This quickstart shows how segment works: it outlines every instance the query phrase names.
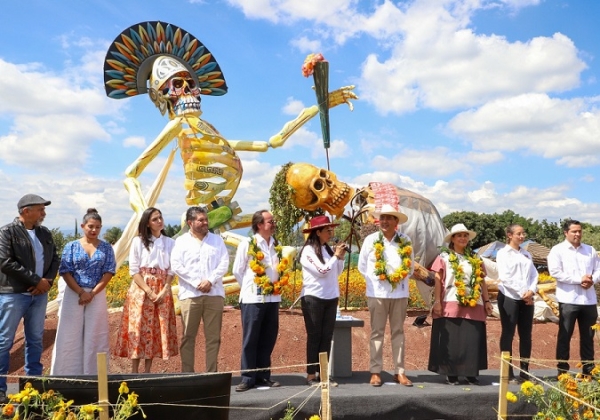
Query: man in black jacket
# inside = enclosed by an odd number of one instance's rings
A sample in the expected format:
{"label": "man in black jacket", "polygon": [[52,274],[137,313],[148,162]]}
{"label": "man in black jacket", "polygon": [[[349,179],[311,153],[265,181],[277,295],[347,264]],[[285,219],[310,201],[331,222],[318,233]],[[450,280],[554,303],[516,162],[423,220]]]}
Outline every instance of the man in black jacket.
{"label": "man in black jacket", "polygon": [[21,320],[24,319],[25,351],[25,373],[29,376],[42,375],[41,355],[43,348],[42,343],[45,315],[49,290],[58,271],[59,261],[51,233],[47,228],[41,226],[45,216],[45,207],[52,203],[37,195],[27,194],[18,201],[19,216],[12,222],[0,228],[0,403],[6,403],[6,374],[8,373],[10,353],[14,341],[16,330]]}

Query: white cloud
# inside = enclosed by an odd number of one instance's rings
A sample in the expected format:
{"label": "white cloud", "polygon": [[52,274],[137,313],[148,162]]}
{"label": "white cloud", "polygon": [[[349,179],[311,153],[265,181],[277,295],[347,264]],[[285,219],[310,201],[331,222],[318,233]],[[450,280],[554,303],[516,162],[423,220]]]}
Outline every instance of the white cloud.
{"label": "white cloud", "polygon": [[330,145],[329,154],[330,158],[343,158],[347,157],[351,155],[351,150],[347,142],[341,140],[332,140]]}
{"label": "white cloud", "polygon": [[596,165],[600,162],[600,112],[597,107],[600,97],[590,98],[578,98],[569,100],[553,99],[544,94],[526,94],[492,101],[476,109],[457,114],[447,125],[453,133],[471,141],[477,149],[513,151],[523,149],[545,158],[556,159],[559,164],[571,167],[580,167]]}
{"label": "white cloud", "polygon": [[69,171],[81,167],[87,160],[89,143],[94,140],[108,141],[109,136],[95,118],[90,115],[54,114],[45,113],[41,115],[20,115],[15,118],[9,133],[0,137],[0,159],[9,164],[13,164],[31,168],[58,169]]}
{"label": "white cloud", "polygon": [[374,54],[368,56],[363,66],[360,97],[373,104],[382,113],[402,113],[420,108],[443,110],[475,106],[497,98],[532,92],[558,92],[579,86],[580,74],[587,66],[577,57],[577,50],[570,39],[560,33],[550,37],[539,37],[526,42],[509,42],[503,37],[478,35],[469,30],[455,27],[458,21],[446,28],[441,23],[432,33],[424,33],[420,28],[413,33],[408,33],[406,41],[397,45],[390,58],[382,61]]}
{"label": "white cloud", "polygon": [[522,216],[536,220],[547,219],[554,222],[571,216],[595,225],[600,224],[600,203],[585,203],[571,195],[570,188],[566,185],[556,185],[541,189],[518,185],[512,187],[506,191],[499,191],[497,187],[493,182],[487,181],[480,183],[470,180],[456,180],[452,181],[438,180],[431,185],[393,171],[377,171],[363,174],[351,180],[343,180],[357,187],[363,187],[374,181],[387,182],[418,193],[431,200],[442,216],[457,211],[472,211],[478,213],[500,213],[509,209]]}
{"label": "white cloud", "polygon": [[125,138],[123,141],[123,146],[126,147],[144,148],[146,146],[146,142],[144,137],[140,136],[132,136]]}
{"label": "white cloud", "polygon": [[302,101],[295,99],[292,97],[288,97],[285,104],[282,109],[284,114],[289,115],[298,116],[300,113],[305,107],[305,106]]}
{"label": "white cloud", "polygon": [[297,48],[300,52],[305,53],[309,53],[320,52],[322,48],[321,41],[313,39],[308,39],[305,35],[300,37],[292,40],[291,45]]}
{"label": "white cloud", "polygon": [[[100,123],[99,117],[118,114],[121,104],[112,104],[103,94],[101,75],[96,69],[102,68],[102,57],[98,50],[86,50],[78,59],[77,63],[67,62],[61,74],[46,69],[38,63],[16,64],[0,59],[0,72],[3,76],[0,80],[0,113],[10,118],[6,132],[0,132],[0,159],[7,163],[30,168],[59,168],[64,171],[72,171],[83,166],[86,162],[89,147],[93,141],[109,141],[110,136]],[[89,41],[84,40],[82,45],[88,45]]]}
{"label": "white cloud", "polygon": [[285,149],[289,149],[295,146],[300,146],[310,148],[319,148],[322,144],[321,135],[307,129],[306,127],[302,126],[288,139],[282,148]]}
{"label": "white cloud", "polygon": [[399,166],[402,168],[402,172],[417,175],[421,177],[444,177],[456,173],[471,174],[480,165],[484,165],[494,163],[502,159],[502,154],[498,152],[490,152],[486,153],[470,152],[465,154],[451,151],[447,148],[443,147],[435,147],[437,148],[418,150],[405,148],[399,151],[394,155],[378,155],[373,158],[370,165],[375,168],[393,168]]}

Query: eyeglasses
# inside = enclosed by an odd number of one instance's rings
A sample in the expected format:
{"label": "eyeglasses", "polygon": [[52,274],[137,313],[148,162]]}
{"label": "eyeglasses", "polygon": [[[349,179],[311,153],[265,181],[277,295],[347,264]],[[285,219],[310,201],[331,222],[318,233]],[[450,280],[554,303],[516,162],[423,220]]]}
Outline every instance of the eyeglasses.
{"label": "eyeglasses", "polygon": [[275,225],[278,223],[274,220],[270,220],[268,221],[263,222],[266,223],[273,225]]}

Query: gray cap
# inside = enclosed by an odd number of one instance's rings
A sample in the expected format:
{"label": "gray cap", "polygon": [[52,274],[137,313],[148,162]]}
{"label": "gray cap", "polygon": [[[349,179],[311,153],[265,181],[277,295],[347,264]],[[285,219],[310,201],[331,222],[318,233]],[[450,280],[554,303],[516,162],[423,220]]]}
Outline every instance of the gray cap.
{"label": "gray cap", "polygon": [[27,194],[21,198],[18,202],[18,210],[20,210],[25,207],[37,205],[41,204],[47,206],[51,204],[51,201],[46,200],[39,196],[40,195],[31,194]]}

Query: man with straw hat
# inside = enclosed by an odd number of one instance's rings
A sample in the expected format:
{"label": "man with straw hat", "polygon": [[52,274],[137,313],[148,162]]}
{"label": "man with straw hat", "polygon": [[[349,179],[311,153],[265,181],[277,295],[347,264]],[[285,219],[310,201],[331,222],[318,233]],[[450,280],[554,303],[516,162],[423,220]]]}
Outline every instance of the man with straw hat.
{"label": "man with straw hat", "polygon": [[366,292],[371,319],[370,358],[371,385],[377,387],[381,386],[382,382],[380,374],[383,367],[383,347],[385,327],[388,317],[390,321],[393,360],[395,365],[394,382],[410,387],[412,383],[405,374],[404,363],[404,323],[408,304],[409,288],[408,281],[413,271],[413,255],[411,239],[406,235],[396,231],[398,225],[406,222],[409,218],[390,204],[383,204],[379,212],[374,213],[374,217],[379,219],[379,231],[371,234],[365,238],[359,257],[358,268],[366,281]]}

